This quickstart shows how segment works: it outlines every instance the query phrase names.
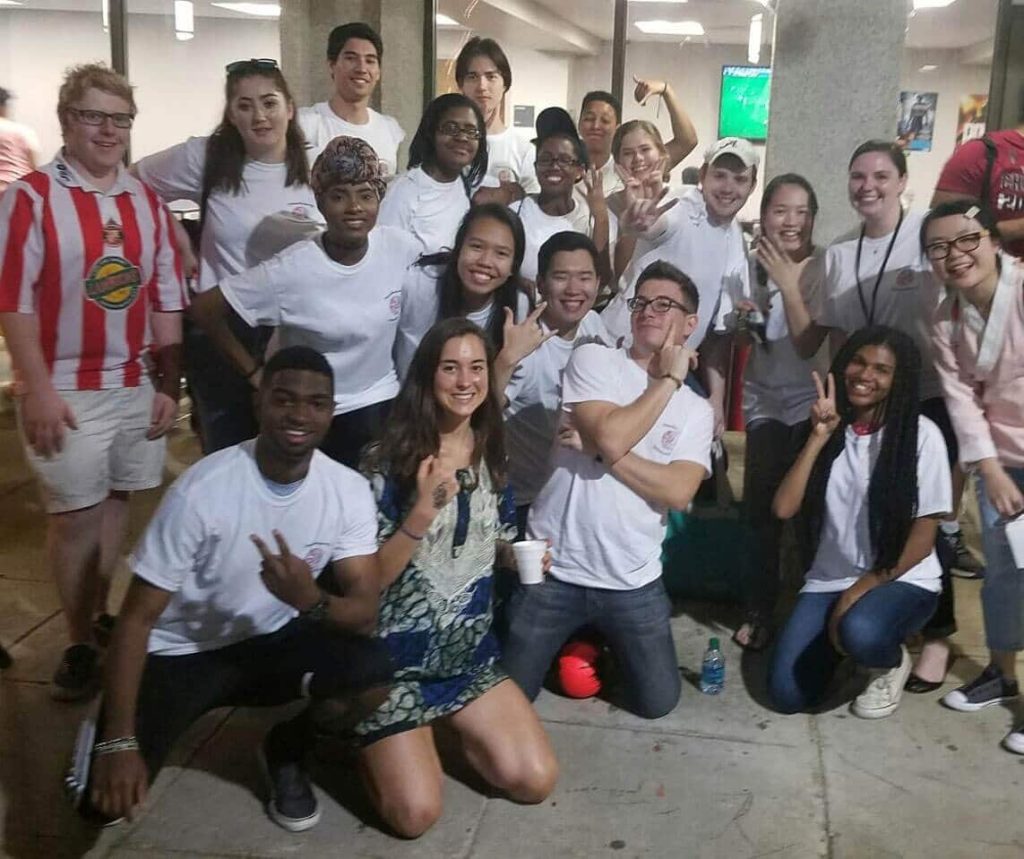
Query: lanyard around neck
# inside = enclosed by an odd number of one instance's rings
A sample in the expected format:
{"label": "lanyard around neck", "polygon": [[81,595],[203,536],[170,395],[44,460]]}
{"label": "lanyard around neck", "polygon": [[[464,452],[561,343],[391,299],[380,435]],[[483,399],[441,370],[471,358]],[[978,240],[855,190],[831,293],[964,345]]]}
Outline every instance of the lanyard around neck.
{"label": "lanyard around neck", "polygon": [[898,221],[876,277],[872,292],[870,309],[864,295],[860,274],[862,250],[866,227],[862,226],[859,237],[856,251],[855,272],[859,300],[868,325],[873,325],[878,292],[903,221],[904,212],[901,207]]}

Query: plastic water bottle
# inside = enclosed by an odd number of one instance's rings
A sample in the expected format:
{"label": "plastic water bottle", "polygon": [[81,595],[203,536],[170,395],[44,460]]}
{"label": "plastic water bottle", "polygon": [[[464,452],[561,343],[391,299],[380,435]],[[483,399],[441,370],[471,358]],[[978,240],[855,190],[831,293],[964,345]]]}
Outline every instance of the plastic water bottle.
{"label": "plastic water bottle", "polygon": [[724,686],[725,678],[725,660],[720,648],[720,643],[718,637],[712,637],[703,658],[700,682],[700,690],[705,694],[713,695],[721,692]]}

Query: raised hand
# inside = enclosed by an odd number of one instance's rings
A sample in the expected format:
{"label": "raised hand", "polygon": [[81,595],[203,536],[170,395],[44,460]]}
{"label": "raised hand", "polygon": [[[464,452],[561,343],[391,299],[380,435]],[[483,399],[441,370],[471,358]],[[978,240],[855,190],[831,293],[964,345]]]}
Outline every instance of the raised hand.
{"label": "raised hand", "polygon": [[615,167],[624,184],[623,194],[624,206],[619,218],[620,234],[635,236],[643,235],[657,222],[660,217],[678,203],[678,198],[674,198],[666,203],[662,203],[669,190],[663,181],[663,174],[667,159],[661,158],[653,168],[643,175],[633,176],[619,166]]}
{"label": "raised hand", "polygon": [[665,378],[670,376],[679,381],[684,380],[696,362],[696,353],[675,341],[679,330],[677,324],[674,319],[670,324],[662,346],[652,357],[648,365],[648,374],[655,379]]}
{"label": "raised hand", "polygon": [[505,315],[504,328],[504,344],[502,350],[502,360],[510,367],[516,366],[545,342],[558,334],[557,329],[545,333],[539,322],[547,303],[542,301],[521,323],[515,323],[512,310],[506,307],[504,311]]}
{"label": "raised hand", "polygon": [[798,290],[800,279],[811,259],[810,255],[800,262],[793,261],[789,254],[781,249],[766,235],[762,235],[757,242],[756,249],[757,258],[770,279],[784,292],[791,290]]}
{"label": "raised hand", "polygon": [[424,458],[419,465],[417,473],[417,500],[416,505],[421,515],[431,523],[436,516],[458,492],[458,485],[454,468],[451,467],[438,456],[431,455]]}
{"label": "raised hand", "polygon": [[321,594],[308,563],[293,554],[280,531],[274,530],[273,534],[280,554],[275,555],[257,534],[249,535],[262,557],[260,576],[264,584],[271,593],[280,600],[301,611],[311,608],[319,601]]}
{"label": "raised hand", "polygon": [[608,208],[604,190],[602,171],[590,166],[584,173],[582,178],[586,192],[586,199],[591,213],[599,212]]}
{"label": "raised hand", "polygon": [[832,373],[827,374],[827,385],[823,385],[820,375],[815,371],[811,371],[817,394],[817,400],[812,406],[810,412],[811,430],[812,434],[823,440],[831,436],[840,423],[840,418],[836,408],[835,389],[835,379]]}
{"label": "raised hand", "polygon": [[645,106],[650,97],[663,95],[667,89],[667,83],[659,80],[642,79],[633,74],[633,79],[635,84],[634,95],[635,100],[642,106]]}

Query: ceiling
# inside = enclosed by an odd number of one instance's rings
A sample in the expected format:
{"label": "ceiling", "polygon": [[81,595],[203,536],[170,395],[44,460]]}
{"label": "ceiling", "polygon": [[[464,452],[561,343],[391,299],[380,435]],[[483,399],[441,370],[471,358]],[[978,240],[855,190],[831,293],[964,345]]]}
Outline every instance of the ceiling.
{"label": "ceiling", "polygon": [[[101,14],[102,0],[18,0],[23,5],[16,7],[0,7],[0,14],[7,12],[15,13],[24,10],[68,11]],[[232,18],[253,21],[266,21],[274,27],[278,24],[276,18],[260,18],[211,6],[211,0],[194,0],[194,16],[199,17]],[[174,0],[126,0],[128,14],[153,14],[174,17]],[[271,0],[254,0],[255,3],[271,2]],[[287,0],[275,0],[279,4]]]}

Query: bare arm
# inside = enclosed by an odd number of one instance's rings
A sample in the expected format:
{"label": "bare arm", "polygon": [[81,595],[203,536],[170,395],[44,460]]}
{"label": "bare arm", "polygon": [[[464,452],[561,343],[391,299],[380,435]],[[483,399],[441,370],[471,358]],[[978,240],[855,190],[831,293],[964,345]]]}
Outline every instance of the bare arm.
{"label": "bare arm", "polygon": [[327,622],[341,631],[356,634],[370,635],[375,631],[380,597],[378,555],[355,556],[332,562],[332,571],[341,596],[328,595]]}
{"label": "bare arm", "polygon": [[680,510],[686,510],[707,474],[703,466],[695,462],[680,460],[665,464],[655,463],[633,453],[628,453],[612,465],[610,470],[613,475],[646,501],[659,507]]}
{"label": "bare arm", "polygon": [[646,389],[636,400],[625,406],[617,406],[607,401],[589,401],[577,403],[572,410],[573,423],[586,445],[598,451],[604,462],[614,464],[624,457],[650,430],[655,424],[679,386],[676,381],[666,376],[659,379],[651,379]]}
{"label": "bare arm", "polygon": [[824,385],[817,372],[812,372],[818,398],[810,410],[811,433],[793,465],[783,479],[773,499],[772,512],[778,518],[784,520],[792,518],[800,509],[806,492],[807,484],[815,462],[840,422],[835,403],[835,379],[830,372],[827,377],[827,381]]}
{"label": "bare arm", "polygon": [[715,438],[720,438],[725,429],[725,399],[732,360],[733,334],[718,334],[710,331],[701,346],[700,353],[702,362],[705,366],[708,385],[709,401],[715,413],[715,425],[714,434]]}
{"label": "bare arm", "polygon": [[260,366],[233,334],[227,321],[230,308],[219,287],[214,287],[195,296],[189,311],[192,317],[203,329],[236,370],[247,379],[252,379]]}
{"label": "bare arm", "polygon": [[661,96],[668,110],[673,137],[666,145],[668,160],[664,169],[667,173],[680,163],[697,145],[698,135],[692,121],[681,105],[671,85],[663,81],[640,79],[634,76],[635,87],[634,98],[643,106],[653,96]]}

